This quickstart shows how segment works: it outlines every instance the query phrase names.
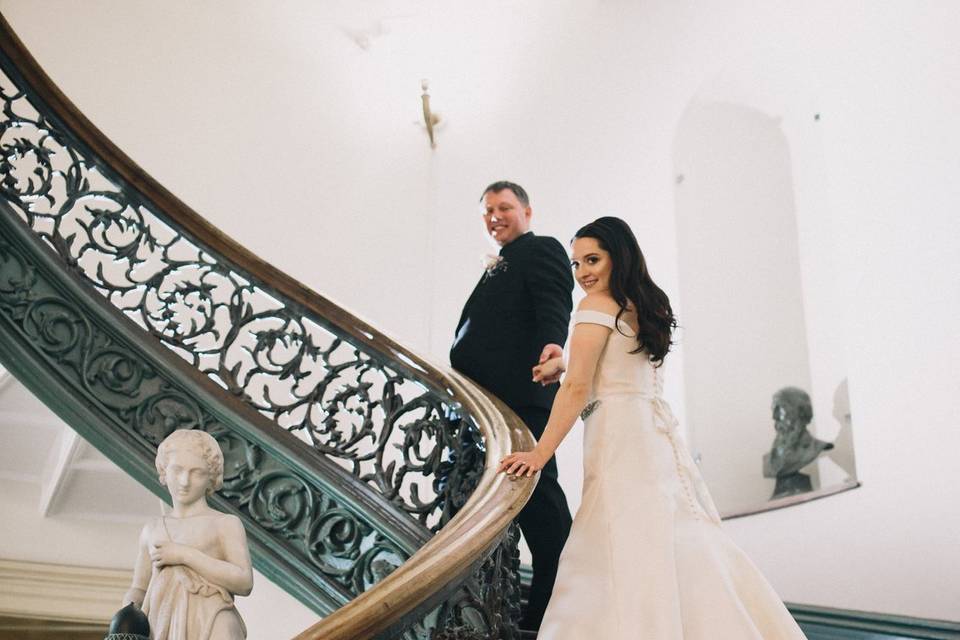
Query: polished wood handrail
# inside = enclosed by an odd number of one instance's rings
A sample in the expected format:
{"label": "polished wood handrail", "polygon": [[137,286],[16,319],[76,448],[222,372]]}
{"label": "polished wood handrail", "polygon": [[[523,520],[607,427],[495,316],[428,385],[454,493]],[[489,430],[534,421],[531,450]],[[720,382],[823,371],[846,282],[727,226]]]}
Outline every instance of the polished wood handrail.
{"label": "polished wood handrail", "polygon": [[474,493],[460,512],[433,538],[396,571],[345,606],[296,637],[300,639],[355,640],[375,637],[396,625],[438,591],[466,575],[497,542],[534,490],[536,479],[510,480],[494,471],[498,460],[512,451],[531,449],[535,440],[519,418],[502,403],[464,377],[427,361],[375,328],[250,252],[200,216],[130,159],[78,110],[36,62],[4,17],[0,13],[0,47],[53,116],[114,175],[135,189],[150,207],[224,260],[228,265],[269,286],[309,316],[324,318],[367,348],[387,356],[401,368],[415,371],[416,377],[453,396],[476,421],[486,448],[485,471]]}

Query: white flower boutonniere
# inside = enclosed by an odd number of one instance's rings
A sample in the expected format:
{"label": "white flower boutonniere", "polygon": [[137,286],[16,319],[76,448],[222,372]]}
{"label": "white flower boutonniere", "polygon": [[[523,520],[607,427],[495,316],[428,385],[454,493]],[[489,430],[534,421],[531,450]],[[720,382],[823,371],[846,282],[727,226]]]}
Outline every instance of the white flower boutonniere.
{"label": "white flower boutonniere", "polygon": [[485,255],[483,261],[486,277],[492,277],[499,273],[507,270],[508,264],[506,260],[500,255]]}

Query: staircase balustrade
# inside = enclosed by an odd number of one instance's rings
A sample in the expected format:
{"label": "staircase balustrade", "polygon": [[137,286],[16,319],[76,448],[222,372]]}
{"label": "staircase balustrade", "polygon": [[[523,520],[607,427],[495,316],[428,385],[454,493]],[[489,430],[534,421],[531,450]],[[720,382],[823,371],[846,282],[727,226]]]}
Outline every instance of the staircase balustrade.
{"label": "staircase balustrade", "polygon": [[510,482],[492,471],[502,454],[532,446],[532,437],[512,412],[463,377],[428,363],[366,323],[244,250],[174,197],[108,141],[52,84],[4,20],[0,22],[0,361],[83,436],[143,484],[162,496],[152,463],[158,443],[175,428],[204,429],[218,439],[225,454],[225,483],[214,499],[218,508],[244,519],[257,568],[321,615],[338,612],[301,637],[514,638],[519,610],[517,531],[509,523],[532,491],[533,481]]}

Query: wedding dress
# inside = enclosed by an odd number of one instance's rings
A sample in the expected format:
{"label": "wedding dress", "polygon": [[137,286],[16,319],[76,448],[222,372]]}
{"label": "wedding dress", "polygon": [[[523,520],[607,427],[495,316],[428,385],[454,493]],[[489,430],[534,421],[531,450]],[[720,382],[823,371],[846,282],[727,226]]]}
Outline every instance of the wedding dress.
{"label": "wedding dress", "polygon": [[629,326],[606,313],[579,310],[573,322],[599,324],[613,329],[602,352],[593,383],[592,397],[584,412],[584,479],[582,501],[561,558],[555,586],[538,636],[540,640],[800,640],[806,638],[769,584],[742,551],[723,532],[717,510],[678,431],[678,424],[662,395],[661,374],[644,353],[630,353],[638,344]]}

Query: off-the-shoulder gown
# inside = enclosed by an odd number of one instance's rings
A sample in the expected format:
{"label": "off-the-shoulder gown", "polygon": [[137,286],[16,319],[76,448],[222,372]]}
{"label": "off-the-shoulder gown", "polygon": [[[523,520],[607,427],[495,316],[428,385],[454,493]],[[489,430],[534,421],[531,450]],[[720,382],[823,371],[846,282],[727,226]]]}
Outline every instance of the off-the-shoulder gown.
{"label": "off-the-shoulder gown", "polygon": [[545,640],[797,640],[806,638],[764,576],[722,530],[719,515],[679,432],[677,422],[662,395],[661,375],[644,352],[631,354],[638,344],[629,326],[606,313],[579,310],[573,322],[599,324],[612,329],[596,370],[590,402],[584,411],[584,479],[582,501],[560,561],[556,582],[538,637]]}

